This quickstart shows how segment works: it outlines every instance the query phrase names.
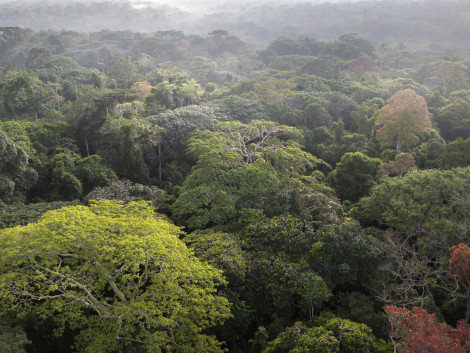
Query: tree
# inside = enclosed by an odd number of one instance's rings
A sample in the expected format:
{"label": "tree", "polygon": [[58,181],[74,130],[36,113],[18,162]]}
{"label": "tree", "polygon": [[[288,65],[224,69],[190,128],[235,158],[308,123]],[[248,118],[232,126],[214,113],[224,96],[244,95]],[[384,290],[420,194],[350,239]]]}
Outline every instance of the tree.
{"label": "tree", "polygon": [[320,307],[322,303],[328,300],[331,295],[330,291],[323,280],[320,276],[311,272],[305,272],[307,273],[302,273],[299,279],[299,284],[298,293],[302,298],[301,302],[308,310],[310,320],[313,318],[316,310]]}
{"label": "tree", "polygon": [[413,156],[407,153],[400,153],[396,155],[394,160],[384,164],[380,165],[377,172],[378,176],[384,178],[389,176],[393,176],[395,175],[401,178],[405,173],[411,170],[416,168],[415,160]]}
{"label": "tree", "polygon": [[127,203],[132,201],[143,200],[151,201],[156,210],[165,199],[165,192],[155,186],[149,186],[136,183],[124,179],[115,181],[111,185],[103,187],[95,187],[90,193],[83,198],[85,202],[89,203],[93,200],[100,200],[104,199],[111,200],[118,200]]}
{"label": "tree", "polygon": [[399,91],[387,100],[387,104],[380,110],[381,113],[376,124],[380,127],[377,133],[377,138],[384,147],[395,144],[397,152],[401,152],[403,149],[407,149],[415,145],[419,142],[419,136],[424,133],[430,131],[431,124],[426,102],[423,97],[410,89]]}
{"label": "tree", "polygon": [[222,352],[221,345],[214,337],[204,334],[203,330],[224,321],[229,315],[228,300],[217,295],[215,287],[225,283],[219,271],[197,259],[178,238],[181,233],[178,228],[154,213],[149,202],[130,202],[126,206],[114,201],[102,201],[87,207],[82,206],[68,207],[46,213],[38,222],[21,227],[7,229],[0,232],[0,304],[10,320],[20,322],[25,313],[37,320],[53,320],[56,324],[58,334],[69,328],[77,333],[74,346],[76,350],[90,352],[116,352],[138,347],[140,352]]}
{"label": "tree", "polygon": [[51,183],[54,188],[55,196],[67,200],[71,200],[76,199],[89,192],[95,187],[102,187],[110,185],[117,178],[113,170],[103,164],[102,159],[99,155],[94,155],[82,158],[77,154],[64,149],[61,153],[57,153],[50,161],[50,167],[52,171],[52,178]]}
{"label": "tree", "polygon": [[190,79],[189,81],[184,83],[177,89],[176,96],[180,104],[181,108],[186,101],[186,105],[191,104],[196,104],[202,96],[204,92],[201,86],[194,79]]}
{"label": "tree", "polygon": [[311,74],[320,77],[332,80],[333,79],[339,79],[339,66],[334,60],[322,58],[316,58],[309,62],[304,65],[301,69],[301,73],[306,74]]}
{"label": "tree", "polygon": [[[375,280],[378,276],[379,267],[383,262],[382,254],[379,248],[379,243],[370,230],[365,230],[355,221],[347,219],[343,221],[334,220],[328,224],[324,220],[318,230],[306,235],[311,238],[311,242],[309,254],[307,258],[313,271],[317,273],[323,278],[330,288],[336,289],[337,288],[353,287],[370,288],[374,286]],[[307,224],[308,229],[312,227],[312,224]]]}
{"label": "tree", "polygon": [[196,104],[184,107],[166,111],[155,116],[149,116],[146,120],[150,123],[161,129],[161,141],[158,145],[157,158],[158,156],[158,168],[159,180],[171,180],[172,183],[183,182],[180,170],[172,171],[176,174],[165,173],[166,169],[165,166],[177,160],[184,161],[188,140],[192,132],[197,129],[205,129],[214,130],[217,123],[222,120],[228,120],[227,116],[211,106],[205,105],[196,106]]}
{"label": "tree", "polygon": [[463,140],[462,138],[458,138],[451,142],[446,145],[446,150],[443,156],[443,163],[445,168],[449,168],[464,167],[470,165],[470,138]]}
{"label": "tree", "polygon": [[45,64],[52,59],[52,53],[46,48],[32,48],[30,51],[27,63],[27,67],[31,69],[32,69],[36,68]]}
{"label": "tree", "polygon": [[77,201],[70,202],[56,201],[50,202],[42,202],[25,204],[21,203],[4,204],[0,202],[0,229],[11,228],[21,225],[22,226],[38,221],[41,216],[48,211],[58,209],[67,206],[74,206],[80,203]]}
{"label": "tree", "polygon": [[218,130],[222,132],[226,143],[232,151],[239,153],[245,163],[252,163],[257,155],[261,153],[261,146],[265,145],[265,140],[274,135],[289,129],[287,126],[280,126],[274,122],[266,121],[253,121],[249,124],[244,124],[237,121],[233,121],[231,122],[220,122],[217,126]]}
{"label": "tree", "polygon": [[[218,123],[216,132],[200,131],[189,140],[188,154],[197,159],[197,163],[185,180],[178,198],[172,206],[173,215],[181,222],[193,228],[203,228],[211,224],[225,224],[233,220],[246,221],[253,220],[263,216],[265,210],[272,212],[273,204],[277,206],[282,201],[276,198],[283,195],[280,190],[305,184],[318,184],[317,180],[309,175],[303,175],[324,162],[312,155],[301,150],[300,146],[296,141],[296,135],[300,134],[299,130],[267,121],[253,121],[249,124],[233,121]],[[280,139],[282,133],[286,135],[289,131],[293,138]],[[274,211],[271,216],[280,214]]]}
{"label": "tree", "polygon": [[104,66],[104,73],[108,74],[109,72],[109,66],[110,60],[113,56],[114,55],[111,49],[107,47],[102,47],[100,50],[100,56],[102,57]]}
{"label": "tree", "polygon": [[324,125],[328,122],[329,116],[328,111],[329,101],[326,99],[313,96],[308,96],[305,103],[304,114],[304,121],[303,125],[308,128],[312,128],[310,127],[316,128],[319,126]]}
{"label": "tree", "polygon": [[301,322],[297,322],[292,326],[287,328],[274,340],[268,343],[264,353],[308,353],[312,352],[317,353],[343,352],[358,353],[371,353],[379,352],[383,342],[377,340],[372,333],[371,329],[365,325],[353,322],[349,320],[337,318],[332,315],[327,319],[320,317],[319,320],[322,324],[314,327],[309,327]]}
{"label": "tree", "polygon": [[13,327],[3,324],[0,320],[0,351],[4,353],[26,353],[25,345],[32,343],[28,339],[24,330],[20,327]]}
{"label": "tree", "polygon": [[122,88],[127,89],[131,83],[135,82],[138,76],[137,67],[135,63],[128,57],[121,57],[110,67],[109,72],[110,77],[114,78],[118,83],[119,87]]}
{"label": "tree", "polygon": [[352,210],[352,215],[359,219],[363,225],[375,225],[386,229],[381,248],[386,257],[381,269],[388,276],[383,276],[374,287],[375,295],[386,303],[400,303],[418,306],[437,312],[442,308],[443,315],[446,311],[444,307],[456,299],[467,300],[466,294],[458,290],[459,285],[452,277],[447,265],[450,247],[456,244],[468,242],[467,222],[470,215],[470,204],[468,196],[470,185],[468,181],[470,170],[457,168],[449,171],[430,170],[409,172],[401,178],[388,178],[373,189],[370,196],[361,199],[357,207]]}
{"label": "tree", "polygon": [[374,44],[369,40],[365,38],[358,36],[357,33],[349,33],[341,35],[338,39],[341,42],[345,43],[352,47],[356,50],[363,54],[370,56],[373,56],[375,49]]}
{"label": "tree", "polygon": [[446,104],[438,109],[436,115],[436,121],[444,138],[448,140],[453,140],[459,137],[466,139],[470,137],[470,90],[462,90],[458,91],[453,91],[446,103]]}
{"label": "tree", "polygon": [[377,169],[381,163],[380,159],[375,158],[371,158],[359,152],[352,153],[348,152],[343,156],[333,172],[329,176],[337,193],[342,200],[348,200],[352,202],[358,201],[360,197],[365,195],[372,186],[374,184],[377,171]]}
{"label": "tree", "polygon": [[227,286],[221,289],[221,294],[231,301],[232,305],[232,312],[233,316],[224,323],[224,326],[216,329],[217,337],[226,343],[229,351],[237,351],[236,347],[245,347],[247,342],[244,339],[246,335],[251,333],[250,327],[252,318],[252,310],[249,303],[246,303],[243,293],[246,288],[246,274],[248,266],[248,260],[246,252],[242,248],[242,243],[237,235],[230,234],[210,229],[203,231],[196,231],[186,235],[183,240],[190,249],[194,250],[195,254],[200,260],[208,263],[216,268],[222,270],[224,275],[228,282]]}
{"label": "tree", "polygon": [[449,261],[449,269],[456,280],[460,284],[465,288],[466,302],[466,311],[464,323],[465,326],[468,325],[470,318],[470,247],[465,244],[461,243],[457,246],[450,247],[451,255]]}
{"label": "tree", "polygon": [[439,60],[428,63],[420,70],[425,71],[427,75],[426,79],[436,78],[441,81],[442,88],[442,92],[444,97],[448,97],[450,93],[456,90],[467,89],[469,88],[468,83],[466,72],[469,69],[463,63],[439,59]]}
{"label": "tree", "polygon": [[391,324],[391,330],[389,334],[394,347],[394,352],[398,352],[411,353],[446,353],[450,352],[461,353],[465,353],[469,351],[470,347],[470,328],[463,328],[461,321],[455,329],[443,323],[439,323],[435,313],[429,314],[423,309],[419,307],[413,307],[411,311],[405,308],[400,308],[393,305],[385,306],[385,312]]}
{"label": "tree", "polygon": [[351,75],[353,79],[357,80],[361,78],[365,73],[372,71],[376,69],[377,65],[373,60],[368,57],[362,57],[352,61],[350,65]]}
{"label": "tree", "polygon": [[20,118],[26,118],[30,120],[37,120],[40,115],[51,105],[49,104],[54,97],[47,91],[46,86],[37,76],[30,72],[22,71],[24,72],[11,72],[4,77],[0,82],[0,99],[2,106],[0,112],[0,120],[10,120]]}
{"label": "tree", "polygon": [[[314,108],[327,108],[329,116],[325,121],[328,126],[332,121],[336,122],[343,121],[347,130],[351,124],[351,111],[357,108],[357,104],[353,99],[342,93],[337,91],[327,92],[313,92],[301,92],[289,99],[288,101],[291,106],[295,108],[304,110],[310,103],[314,103]],[[328,100],[329,104],[325,105],[324,100]],[[310,97],[316,97],[321,99],[316,99]]]}
{"label": "tree", "polygon": [[339,352],[339,342],[332,332],[322,327],[308,328],[301,322],[297,322],[291,327],[286,328],[276,339],[268,343],[267,347],[263,353],[305,353],[309,352],[316,353],[320,353]]}
{"label": "tree", "polygon": [[[155,150],[160,151],[162,128],[150,122],[146,119],[133,118],[131,119],[118,119],[108,118],[106,122],[99,131],[102,137],[99,150],[102,155],[107,159],[119,176],[144,184],[149,182],[150,172],[144,156],[157,158]],[[159,178],[161,181],[161,166],[159,163]]]}
{"label": "tree", "polygon": [[31,166],[29,162],[29,155],[24,149],[16,144],[0,129],[0,200],[7,203],[17,200],[24,200],[27,192],[36,182],[38,176],[36,171]]}
{"label": "tree", "polygon": [[67,116],[75,130],[74,137],[83,155],[88,155],[96,153],[97,145],[100,141],[100,136],[98,131],[106,121],[107,116],[112,112],[116,105],[126,102],[133,102],[137,98],[136,94],[128,90],[113,90],[105,88],[97,89],[89,86],[80,90],[80,99],[69,105],[65,111]]}
{"label": "tree", "polygon": [[246,255],[242,249],[240,239],[236,236],[231,234],[209,230],[203,231],[196,231],[186,236],[183,240],[195,253],[198,258],[223,271],[228,280],[230,286],[243,286],[247,263]]}
{"label": "tree", "polygon": [[151,91],[151,86],[149,82],[145,81],[139,81],[141,82],[136,82],[130,87],[131,91],[133,91],[137,93],[141,101],[145,101],[145,97],[149,95]]}
{"label": "tree", "polygon": [[272,120],[272,115],[264,105],[254,99],[243,98],[243,97],[236,95],[230,95],[217,100],[214,100],[206,105],[212,106],[222,115],[226,116],[226,120],[236,120],[244,123],[248,123],[253,120]]}

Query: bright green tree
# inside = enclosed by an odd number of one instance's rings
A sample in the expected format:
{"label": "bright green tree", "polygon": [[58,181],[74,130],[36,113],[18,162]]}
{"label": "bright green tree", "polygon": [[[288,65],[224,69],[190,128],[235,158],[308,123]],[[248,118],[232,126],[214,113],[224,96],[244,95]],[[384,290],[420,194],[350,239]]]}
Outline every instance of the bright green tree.
{"label": "bright green tree", "polygon": [[370,353],[383,351],[384,343],[376,339],[372,333],[372,330],[366,325],[353,322],[349,320],[337,318],[333,316],[325,320],[322,316],[319,321],[325,321],[322,326],[310,327],[301,322],[297,322],[292,326],[287,328],[274,340],[268,343],[268,346],[263,353],[338,353],[342,352],[357,353]]}
{"label": "bright green tree", "polygon": [[196,104],[205,92],[195,79],[190,79],[189,81],[182,84],[178,89],[176,93],[176,96],[179,102],[180,108],[186,101],[186,104]]}
{"label": "bright green tree", "polygon": [[66,328],[77,332],[73,351],[102,353],[128,351],[133,347],[140,352],[222,352],[221,345],[213,336],[204,334],[203,330],[222,322],[230,315],[227,299],[217,295],[217,286],[225,283],[219,270],[199,261],[178,238],[181,233],[180,229],[154,213],[149,202],[133,202],[123,205],[114,201],[102,201],[88,207],[82,206],[68,207],[46,213],[39,221],[26,226],[7,229],[0,232],[0,306],[10,320],[20,322],[25,315],[36,320],[53,320],[56,324],[56,334],[62,334]]}
{"label": "bright green tree", "polygon": [[305,353],[309,352],[316,353],[322,353],[339,352],[339,342],[332,332],[322,327],[308,328],[301,322],[297,322],[292,326],[285,329],[277,338],[270,342],[264,352],[265,353]]}

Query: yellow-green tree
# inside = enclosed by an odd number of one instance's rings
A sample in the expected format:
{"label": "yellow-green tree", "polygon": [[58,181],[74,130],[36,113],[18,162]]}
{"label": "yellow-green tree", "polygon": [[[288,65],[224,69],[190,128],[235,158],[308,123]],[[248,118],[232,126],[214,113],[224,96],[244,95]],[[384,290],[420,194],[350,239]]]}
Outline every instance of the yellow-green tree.
{"label": "yellow-green tree", "polygon": [[205,335],[202,330],[222,322],[230,315],[228,300],[217,295],[217,286],[225,283],[220,271],[198,260],[178,237],[181,233],[180,229],[154,213],[150,204],[146,202],[132,202],[125,205],[115,201],[101,201],[89,207],[80,206],[68,207],[46,213],[38,222],[25,226],[7,229],[0,232],[0,311],[19,322],[26,316],[30,319],[55,321],[57,335],[67,329],[77,333],[73,350],[83,352],[120,352],[124,351],[153,352],[222,352],[221,345],[213,336]]}

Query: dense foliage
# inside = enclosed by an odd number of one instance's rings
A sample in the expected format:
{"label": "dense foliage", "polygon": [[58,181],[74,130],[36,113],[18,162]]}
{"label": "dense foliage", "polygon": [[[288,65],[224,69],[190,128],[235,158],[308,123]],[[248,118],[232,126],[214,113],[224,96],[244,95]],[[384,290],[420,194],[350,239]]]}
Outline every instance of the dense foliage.
{"label": "dense foliage", "polygon": [[[357,34],[341,33],[331,40],[284,34],[256,47],[223,29],[212,29],[205,35],[188,34],[175,30],[146,33],[106,30],[84,33],[67,30],[33,30],[16,27],[0,27],[0,324],[0,352],[229,352],[233,353],[316,352],[468,352],[470,311],[470,228],[470,54],[465,50],[391,42],[379,44]],[[77,12],[96,15],[97,5],[108,18],[126,3],[74,5]],[[337,7],[354,5],[325,4],[317,16]],[[128,7],[130,20],[143,11]],[[290,16],[312,8],[298,5]],[[267,6],[263,15],[280,11]],[[264,33],[251,31],[259,42]]]}

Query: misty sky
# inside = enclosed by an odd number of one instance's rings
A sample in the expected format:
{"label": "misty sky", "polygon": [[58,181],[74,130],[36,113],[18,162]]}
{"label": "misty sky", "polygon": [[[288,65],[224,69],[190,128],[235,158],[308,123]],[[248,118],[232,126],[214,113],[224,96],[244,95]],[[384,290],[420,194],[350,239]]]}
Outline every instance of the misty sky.
{"label": "misty sky", "polygon": [[[157,5],[166,4],[171,6],[175,6],[187,11],[202,13],[210,13],[228,7],[243,7],[261,5],[274,5],[287,4],[292,5],[298,3],[308,3],[317,4],[327,2],[324,0],[24,0],[20,1],[25,5],[29,3],[46,2],[60,2],[65,3],[74,1],[75,2],[89,2],[112,1],[118,2],[122,1],[140,3],[154,3]],[[353,2],[364,1],[362,0],[327,0],[331,3],[346,2]],[[19,5],[18,1],[8,0],[0,0],[0,3],[17,3],[14,5]],[[366,0],[369,1],[383,1],[381,0]]]}
{"label": "misty sky", "polygon": [[[233,6],[240,6],[247,5],[249,6],[267,4],[288,4],[290,5],[298,3],[311,3],[316,4],[325,2],[327,0],[143,0],[145,1],[162,4],[164,3],[182,8],[201,11],[202,9],[206,10],[211,10],[228,5]],[[362,0],[329,0],[330,3],[345,2],[356,2]],[[129,0],[133,2],[141,2],[142,0]]]}

